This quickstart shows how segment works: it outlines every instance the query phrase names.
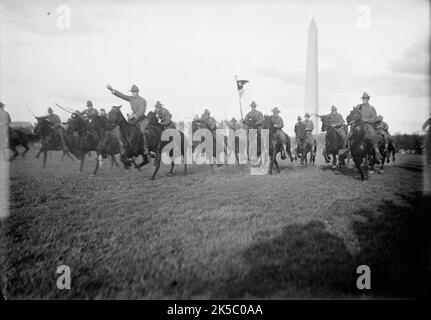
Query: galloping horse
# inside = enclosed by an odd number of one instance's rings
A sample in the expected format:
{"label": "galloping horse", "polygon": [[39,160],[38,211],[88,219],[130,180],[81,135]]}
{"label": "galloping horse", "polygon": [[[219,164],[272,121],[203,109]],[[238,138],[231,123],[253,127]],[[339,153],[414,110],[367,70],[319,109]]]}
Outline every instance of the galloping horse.
{"label": "galloping horse", "polygon": [[332,167],[334,170],[337,166],[337,157],[338,155],[339,165],[345,165],[346,153],[342,153],[339,151],[344,149],[344,145],[342,139],[337,132],[337,128],[331,126],[330,121],[330,117],[325,115],[320,117],[322,122],[321,131],[326,132],[325,139],[326,145],[325,143],[325,148],[323,154],[326,163],[330,163],[330,159],[329,155],[332,155]]}
{"label": "galloping horse", "polygon": [[28,143],[31,142],[35,141],[37,137],[32,133],[30,132],[25,132],[25,128],[21,128],[9,127],[9,147],[13,153],[13,154],[9,160],[10,161],[11,161],[20,154],[18,152],[16,148],[16,147],[20,145],[24,147],[25,149],[23,153],[21,154],[23,158],[24,156],[28,151],[29,150]]}
{"label": "galloping horse", "polygon": [[[43,117],[36,117],[37,123],[35,127],[34,132],[36,136],[40,140],[41,144],[39,151],[36,156],[37,160],[41,153],[45,154],[44,155],[43,164],[43,168],[45,168],[47,156],[47,151],[63,151],[63,156],[66,155],[71,159],[74,160],[68,151],[64,151],[64,147],[62,144],[60,134],[57,130],[53,129],[49,120]],[[79,138],[67,133],[65,129],[61,127],[59,130],[62,130],[63,137],[67,148],[73,153],[76,149]]]}
{"label": "galloping horse", "polygon": [[[94,176],[97,172],[99,167],[99,156],[101,153],[101,139],[95,125],[90,125],[89,121],[85,119],[80,114],[74,113],[68,121],[67,131],[69,135],[73,135],[74,133],[78,133],[78,142],[76,150],[72,151],[81,161],[80,166],[80,172],[84,171],[83,170],[83,166],[86,154],[91,151],[96,151],[96,164],[95,168],[93,172]],[[94,117],[91,121],[97,121]]]}
{"label": "galloping horse", "polygon": [[[141,132],[138,122],[128,122],[124,117],[120,110],[121,106],[113,106],[108,115],[108,119],[110,123],[109,128],[114,128],[117,124],[121,133],[121,138],[123,149],[121,153],[120,158],[125,168],[129,168],[133,161],[132,157],[137,157],[142,154],[143,160],[140,164],[135,167],[138,169],[149,163],[148,157],[144,154],[143,145],[143,133],[145,135],[149,150],[151,152],[155,152],[154,172],[150,179],[154,180],[157,173],[160,167],[161,155],[161,151],[163,148],[169,141],[161,141],[161,136],[164,128],[158,123],[154,112],[149,112],[147,116],[148,124],[145,133]],[[171,162],[171,173],[175,163]]]}
{"label": "galloping horse", "polygon": [[350,145],[351,154],[354,161],[356,167],[360,173],[362,181],[365,179],[361,166],[362,162],[366,164],[365,169],[368,169],[368,165],[370,167],[370,171],[373,172],[375,165],[380,163],[380,169],[383,173],[385,160],[388,155],[385,151],[385,146],[381,138],[378,145],[379,151],[382,156],[381,162],[376,159],[376,154],[369,137],[366,136],[361,119],[360,108],[354,107],[349,114],[346,119],[348,123],[352,125],[351,130],[353,130],[352,135],[352,141]]}
{"label": "galloping horse", "polygon": [[307,154],[310,153],[310,164],[314,165],[315,161],[315,157],[317,146],[316,142],[314,139],[314,144],[311,143],[308,138],[305,130],[305,126],[300,126],[298,132],[298,139],[297,154],[302,156],[301,157],[301,166],[306,165],[307,165],[308,160],[307,158]]}
{"label": "galloping horse", "polygon": [[274,163],[276,167],[279,174],[280,173],[280,169],[277,162],[276,157],[277,153],[282,153],[284,143],[286,146],[286,150],[292,163],[293,159],[290,148],[290,139],[288,135],[284,132],[285,138],[281,139],[277,134],[276,129],[274,126],[274,122],[270,116],[265,115],[262,129],[269,129],[269,150],[270,162],[268,172],[268,174],[272,174],[272,170]]}

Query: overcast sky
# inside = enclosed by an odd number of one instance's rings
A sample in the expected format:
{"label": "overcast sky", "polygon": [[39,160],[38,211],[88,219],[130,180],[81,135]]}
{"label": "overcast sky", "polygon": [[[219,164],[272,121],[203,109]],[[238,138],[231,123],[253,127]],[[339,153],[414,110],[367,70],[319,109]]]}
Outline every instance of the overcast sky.
{"label": "overcast sky", "polygon": [[[123,113],[131,112],[128,103],[112,95],[105,87],[108,83],[124,93],[135,83],[140,89],[140,93],[151,106],[159,99],[170,110],[175,120],[188,119],[207,108],[217,120],[239,116],[239,105],[234,76],[249,80],[242,100],[244,113],[249,111],[249,103],[254,99],[264,114],[276,105],[281,111],[287,133],[292,135],[297,116],[304,113],[305,76],[307,32],[310,21],[314,17],[318,30],[319,66],[319,104],[321,113],[328,113],[331,105],[336,105],[345,118],[353,105],[359,104],[363,90],[371,95],[371,103],[389,124],[390,132],[416,132],[429,115],[429,38],[430,22],[428,0],[330,1],[217,1],[203,0],[153,1],[68,1],[44,0],[40,1],[0,0],[0,100],[5,103],[13,121],[34,121],[27,108],[37,115],[45,114],[48,107],[57,103],[77,109],[84,109],[87,100],[92,100],[95,107],[109,110],[112,105],[123,104]],[[55,12],[60,5],[68,5],[71,9],[71,30],[61,30],[56,26],[60,15]],[[368,5],[370,9],[370,29],[357,28],[359,5]],[[64,112],[54,108],[65,122],[68,115]]]}

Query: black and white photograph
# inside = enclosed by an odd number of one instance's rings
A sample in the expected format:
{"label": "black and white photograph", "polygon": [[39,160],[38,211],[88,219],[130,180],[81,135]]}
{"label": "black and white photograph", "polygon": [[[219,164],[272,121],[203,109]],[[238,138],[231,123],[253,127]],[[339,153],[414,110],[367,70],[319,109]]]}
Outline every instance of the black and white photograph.
{"label": "black and white photograph", "polygon": [[158,314],[173,319],[222,315],[264,317],[270,311],[264,300],[419,300],[431,298],[431,215],[430,1],[422,0],[161,0],[0,0],[0,298],[8,300],[163,300],[167,303]]}

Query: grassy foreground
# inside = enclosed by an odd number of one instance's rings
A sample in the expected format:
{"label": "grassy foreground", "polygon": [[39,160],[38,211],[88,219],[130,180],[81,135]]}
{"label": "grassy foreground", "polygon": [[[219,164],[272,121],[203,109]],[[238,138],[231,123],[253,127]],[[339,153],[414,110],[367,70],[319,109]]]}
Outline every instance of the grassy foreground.
{"label": "grassy foreground", "polygon": [[[429,295],[430,275],[428,215],[422,195],[422,156],[402,155],[381,174],[375,173],[362,183],[353,167],[334,172],[320,161],[315,167],[297,168],[298,163],[282,162],[282,173],[271,176],[251,176],[247,167],[219,167],[212,176],[210,166],[190,166],[188,175],[184,176],[180,165],[173,177],[166,177],[168,167],[162,167],[155,181],[149,181],[152,168],[148,167],[139,172],[120,169],[110,170],[107,162],[96,177],[88,176],[95,163],[87,160],[84,174],[77,173],[78,165],[69,159],[60,162],[60,152],[53,152],[45,170],[34,158],[35,150],[31,150],[25,158],[16,160],[11,166],[11,215],[1,225],[1,270],[4,293],[11,299],[81,298],[141,298],[145,299],[164,298],[347,298],[422,297]],[[363,264],[369,265],[372,273],[372,290],[365,292],[356,288],[356,267]],[[72,275],[71,290],[58,290],[56,286],[56,267],[63,264],[70,266]]]}

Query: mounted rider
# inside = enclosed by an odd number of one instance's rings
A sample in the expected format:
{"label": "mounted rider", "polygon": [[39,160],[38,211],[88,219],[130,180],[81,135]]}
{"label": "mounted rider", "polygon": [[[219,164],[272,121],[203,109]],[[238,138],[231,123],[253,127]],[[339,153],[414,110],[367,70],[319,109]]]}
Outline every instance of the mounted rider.
{"label": "mounted rider", "polygon": [[362,104],[358,106],[360,111],[361,117],[362,125],[365,132],[365,136],[369,139],[375,152],[376,159],[381,161],[382,156],[379,150],[379,141],[381,138],[378,133],[376,128],[380,118],[377,117],[376,109],[372,106],[369,103],[370,96],[365,92],[364,92],[361,98],[362,100]]}
{"label": "mounted rider", "polygon": [[158,101],[157,101],[155,105],[153,106],[155,109],[155,113],[156,115],[159,119],[161,124],[163,125],[164,129],[176,129],[175,123],[171,120],[172,116],[170,112],[165,108],[164,109],[163,104]]}
{"label": "mounted rider", "polygon": [[111,93],[120,98],[129,102],[133,113],[130,115],[129,120],[136,119],[139,124],[141,132],[143,133],[143,151],[144,155],[149,155],[149,150],[145,133],[148,124],[148,120],[145,115],[147,103],[145,99],[140,96],[138,87],[135,85],[132,86],[130,92],[132,92],[132,96],[126,95],[114,89],[108,84],[107,89],[111,91]]}
{"label": "mounted rider", "polygon": [[239,130],[241,127],[236,118],[234,117],[229,121],[228,122],[228,127],[234,131]]}
{"label": "mounted rider", "polygon": [[300,132],[304,132],[301,130],[304,126],[304,122],[303,124],[302,117],[300,116],[298,116],[297,119],[298,122],[296,123],[294,128],[295,138],[296,143],[297,147],[298,147],[300,136]]}
{"label": "mounted rider", "polygon": [[[303,123],[305,127],[305,141],[309,143],[313,146],[314,146],[315,142],[314,138],[312,134],[314,127],[313,121],[310,120],[310,115],[308,112],[304,115],[305,121],[304,119]],[[311,153],[313,157],[314,155],[314,149],[313,147]]]}
{"label": "mounted rider", "polygon": [[331,127],[335,128],[337,133],[341,139],[342,143],[340,144],[345,148],[347,148],[347,135],[344,118],[341,114],[337,112],[337,108],[333,105],[331,107],[331,113],[327,115],[323,116],[329,118],[329,123]]}
{"label": "mounted rider", "polygon": [[283,119],[279,116],[280,110],[276,107],[271,110],[273,113],[273,115],[271,115],[271,119],[274,127],[275,129],[275,135],[279,137],[283,143],[283,148],[281,154],[281,159],[286,159],[287,152],[286,145],[286,135],[282,129],[284,125]]}
{"label": "mounted rider", "polygon": [[388,150],[388,145],[391,138],[388,129],[388,125],[387,123],[383,121],[383,116],[379,115],[378,116],[379,121],[377,124],[377,132],[382,136],[385,146],[385,152],[389,151]]}
{"label": "mounted rider", "polygon": [[245,124],[247,129],[261,129],[264,121],[264,117],[262,113],[260,111],[256,110],[257,104],[253,100],[250,106],[252,110],[248,112],[245,118],[243,123]]}
{"label": "mounted rider", "polygon": [[42,116],[43,117],[38,117],[39,120],[47,120],[49,123],[51,128],[55,130],[55,131],[59,133],[63,149],[63,151],[68,151],[68,149],[64,139],[63,133],[61,120],[59,116],[55,114],[54,113],[51,107],[49,107],[48,110],[48,115]]}
{"label": "mounted rider", "polygon": [[199,119],[196,121],[202,124],[206,125],[207,128],[215,135],[216,130],[217,126],[216,120],[212,117],[211,118],[210,111],[207,109],[205,109],[203,113]]}
{"label": "mounted rider", "polygon": [[89,99],[86,104],[87,108],[81,112],[79,112],[79,114],[87,117],[90,119],[91,119],[94,117],[99,115],[99,112],[93,106],[92,102]]}

